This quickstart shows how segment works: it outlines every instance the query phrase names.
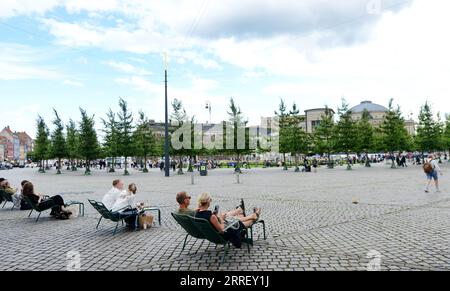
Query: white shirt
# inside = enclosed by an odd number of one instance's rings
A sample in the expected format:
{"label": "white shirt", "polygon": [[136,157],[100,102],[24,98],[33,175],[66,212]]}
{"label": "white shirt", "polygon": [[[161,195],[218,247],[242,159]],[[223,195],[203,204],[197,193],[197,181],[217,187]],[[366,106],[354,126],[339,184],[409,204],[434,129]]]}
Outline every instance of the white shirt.
{"label": "white shirt", "polygon": [[441,172],[441,169],[440,169],[438,161],[435,159],[431,160],[430,162],[432,166],[435,171]]}
{"label": "white shirt", "polygon": [[105,194],[102,200],[102,202],[108,210],[111,210],[121,194],[125,194],[126,192],[113,187],[112,189]]}
{"label": "white shirt", "polygon": [[112,211],[114,212],[122,209],[129,206],[133,208],[134,207],[135,195],[130,193],[123,192],[118,198],[112,207]]}

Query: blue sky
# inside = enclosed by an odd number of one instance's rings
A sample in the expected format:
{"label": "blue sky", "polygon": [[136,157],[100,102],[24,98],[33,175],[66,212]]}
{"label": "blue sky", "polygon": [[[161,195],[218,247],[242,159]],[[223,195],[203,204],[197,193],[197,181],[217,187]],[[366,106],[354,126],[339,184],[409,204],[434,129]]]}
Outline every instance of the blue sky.
{"label": "blue sky", "polygon": [[416,117],[420,106],[428,99],[436,110],[445,113],[450,112],[450,62],[448,54],[450,47],[447,35],[449,3],[444,0],[349,0],[345,1],[243,0],[174,0],[170,1],[70,0],[1,0],[0,5],[0,95],[5,114],[0,115],[0,126],[10,125],[14,130],[25,130],[34,135],[35,118],[40,113],[50,124],[53,106],[66,122],[70,118],[78,120],[80,106],[97,116],[97,124],[110,107],[116,110],[119,97],[126,99],[135,113],[142,109],[153,119],[162,120],[164,100],[163,53],[169,54],[169,99],[178,98],[183,101],[189,115],[195,115],[200,122],[210,119],[204,107],[206,101],[212,101],[213,122],[226,118],[227,103],[232,95],[253,124],[257,124],[261,116],[272,116],[281,96],[290,104],[295,101],[301,110],[329,105],[335,109],[343,96],[353,106],[364,100],[371,100],[386,106],[390,98],[401,105],[406,117],[411,111]]}

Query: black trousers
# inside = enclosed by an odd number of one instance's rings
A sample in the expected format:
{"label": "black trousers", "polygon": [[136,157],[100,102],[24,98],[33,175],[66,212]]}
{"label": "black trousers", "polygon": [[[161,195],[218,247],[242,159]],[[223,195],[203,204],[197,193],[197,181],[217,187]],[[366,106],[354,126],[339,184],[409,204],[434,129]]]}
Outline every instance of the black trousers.
{"label": "black trousers", "polygon": [[135,209],[130,209],[132,210],[127,210],[122,212],[121,214],[124,216],[127,215],[131,215],[125,219],[124,219],[130,229],[135,230],[137,226],[136,222],[138,215],[138,211]]}
{"label": "black trousers", "polygon": [[63,198],[59,195],[55,195],[57,196],[50,197],[50,198],[39,203],[38,206],[39,210],[43,211],[51,208],[53,212],[54,211],[61,211],[61,207],[64,206],[64,202]]}

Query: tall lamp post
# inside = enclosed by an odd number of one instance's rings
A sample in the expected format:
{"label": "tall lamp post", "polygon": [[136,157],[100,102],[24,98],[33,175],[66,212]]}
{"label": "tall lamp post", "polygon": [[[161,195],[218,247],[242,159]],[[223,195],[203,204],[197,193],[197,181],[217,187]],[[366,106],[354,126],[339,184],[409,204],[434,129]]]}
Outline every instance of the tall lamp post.
{"label": "tall lamp post", "polygon": [[169,146],[169,142],[168,121],[168,80],[167,57],[167,53],[164,54],[165,70],[165,144],[164,148],[165,160],[165,176],[168,177],[170,176],[170,167]]}

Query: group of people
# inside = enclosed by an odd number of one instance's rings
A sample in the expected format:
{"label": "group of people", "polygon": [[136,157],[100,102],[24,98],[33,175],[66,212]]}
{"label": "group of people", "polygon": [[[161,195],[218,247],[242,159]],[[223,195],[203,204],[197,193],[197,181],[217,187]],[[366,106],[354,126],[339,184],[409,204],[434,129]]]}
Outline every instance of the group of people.
{"label": "group of people", "polygon": [[[253,213],[249,215],[245,215],[245,206],[243,200],[241,200],[241,204],[234,210],[227,212],[220,212],[217,205],[213,211],[210,210],[211,204],[213,200],[209,193],[202,193],[198,199],[198,205],[195,210],[190,208],[191,200],[193,198],[183,191],[178,193],[176,196],[176,200],[179,206],[177,213],[181,215],[185,215],[206,220],[214,227],[214,229],[223,235],[225,239],[229,240],[235,247],[240,248],[244,235],[246,229],[249,228],[259,220],[261,213],[261,208],[253,207]],[[231,223],[235,224],[235,227],[227,227],[229,223],[229,218],[233,218]]]}
{"label": "group of people", "polygon": [[134,230],[139,227],[146,229],[152,225],[153,217],[148,213],[144,213],[144,203],[136,203],[137,186],[133,183],[129,185],[127,189],[125,189],[125,183],[121,180],[113,180],[112,187],[104,196],[102,202],[106,208],[114,213],[119,213],[124,216],[128,216],[125,220],[127,226],[130,230]]}
{"label": "group of people", "polygon": [[[35,192],[34,185],[30,182],[26,180],[21,182],[21,189],[15,188],[12,187],[7,179],[0,178],[0,189],[4,191],[12,199],[7,199],[13,202],[15,207],[19,208],[21,210],[29,210],[33,207],[27,202],[30,201],[40,210],[44,210],[51,209],[51,216],[60,219],[67,219],[73,214],[65,205],[64,199],[59,195],[51,197],[46,196],[39,194]],[[0,203],[3,202],[1,197],[0,199]],[[28,198],[28,200],[24,198]]]}

